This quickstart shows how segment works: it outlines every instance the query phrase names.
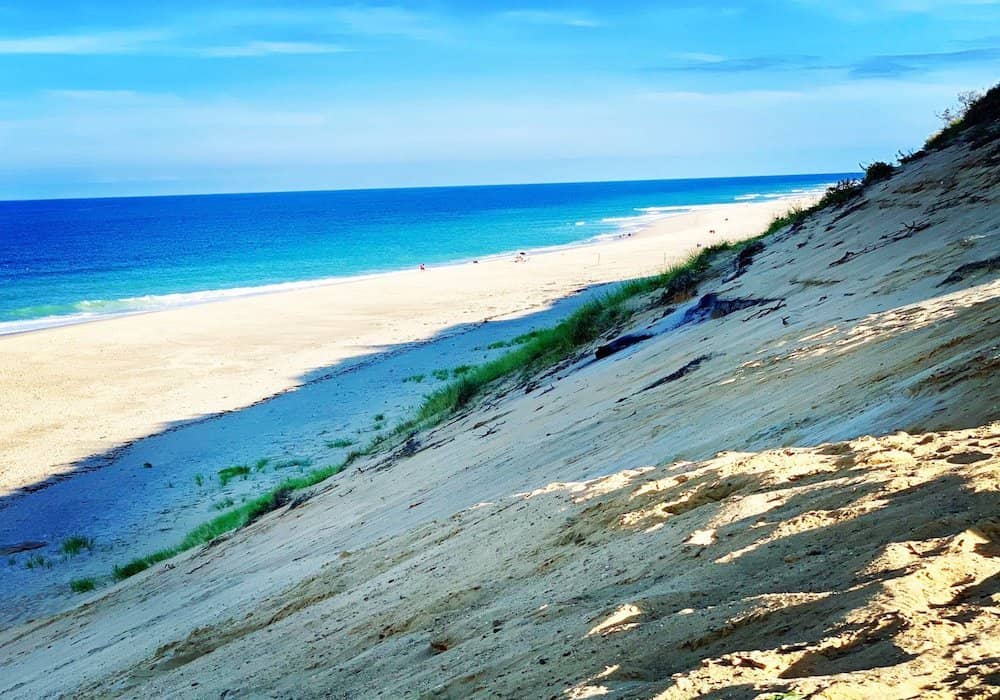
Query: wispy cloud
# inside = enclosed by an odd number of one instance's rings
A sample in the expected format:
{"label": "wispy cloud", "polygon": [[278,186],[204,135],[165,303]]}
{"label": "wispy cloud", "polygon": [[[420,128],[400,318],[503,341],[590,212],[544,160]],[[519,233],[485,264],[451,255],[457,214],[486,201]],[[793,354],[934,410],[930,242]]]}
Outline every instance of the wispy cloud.
{"label": "wispy cloud", "polygon": [[934,71],[962,65],[979,64],[991,64],[1000,62],[1000,48],[972,49],[952,52],[887,55],[874,56],[863,60],[851,66],[849,70],[849,76],[857,78],[892,78],[914,73]]}
{"label": "wispy cloud", "polygon": [[170,33],[162,30],[141,30],[137,31],[113,31],[84,34],[32,36],[24,37],[0,37],[0,54],[15,55],[88,55],[137,53],[145,51],[169,38]]}
{"label": "wispy cloud", "polygon": [[228,8],[201,12],[196,16],[200,27],[221,31],[237,29],[249,29],[302,28],[334,35],[363,36],[390,36],[421,40],[437,39],[445,33],[440,16],[399,7],[387,6],[368,6],[358,5],[322,8]]}
{"label": "wispy cloud", "polygon": [[1000,46],[1000,34],[968,39],[952,39],[949,43],[954,46],[959,46],[969,48],[991,48]]}
{"label": "wispy cloud", "polygon": [[947,52],[882,55],[868,56],[852,62],[831,62],[814,55],[771,55],[736,58],[717,57],[711,54],[677,54],[678,63],[655,68],[661,71],[703,73],[769,73],[787,71],[814,71],[821,70],[845,72],[848,77],[856,79],[879,78],[894,78],[915,73],[930,72],[960,66],[977,65],[991,65],[1000,61],[1000,47],[990,47]]}
{"label": "wispy cloud", "polygon": [[[437,21],[428,15],[401,8],[384,6],[374,7],[357,6],[348,8],[336,8],[329,11],[328,17],[333,23],[333,29],[353,34],[399,36],[423,40],[437,38],[443,32]],[[323,20],[322,13],[317,19]]]}
{"label": "wispy cloud", "polygon": [[222,46],[199,49],[194,52],[199,55],[210,57],[230,58],[237,57],[259,57],[273,55],[294,55],[329,54],[350,52],[354,49],[335,44],[308,42],[267,41],[251,41],[241,45]]}
{"label": "wispy cloud", "polygon": [[214,58],[223,57],[257,57],[275,55],[333,54],[356,50],[328,38],[359,37],[401,37],[416,40],[427,40],[444,36],[442,26],[433,16],[395,7],[359,5],[316,9],[244,9],[222,10],[175,17],[166,21],[161,28],[108,29],[69,34],[0,36],[0,55],[106,55],[155,54]]}
{"label": "wispy cloud", "polygon": [[602,26],[602,23],[585,14],[562,11],[558,11],[539,9],[523,9],[503,12],[499,15],[506,20],[531,24],[583,28],[596,28]]}
{"label": "wispy cloud", "polygon": [[716,63],[725,61],[726,57],[718,54],[695,52],[674,53],[674,57],[679,60],[690,63]]}
{"label": "wispy cloud", "polygon": [[730,58],[708,54],[679,54],[680,62],[671,65],[661,66],[658,70],[677,72],[736,73],[753,72],[771,72],[776,71],[818,69],[827,67],[819,56],[807,55],[771,55],[740,58]]}
{"label": "wispy cloud", "polygon": [[142,97],[142,93],[130,90],[105,90],[83,89],[52,89],[43,91],[45,95],[57,98],[84,101],[99,101],[103,102],[110,101],[119,101],[137,99]]}

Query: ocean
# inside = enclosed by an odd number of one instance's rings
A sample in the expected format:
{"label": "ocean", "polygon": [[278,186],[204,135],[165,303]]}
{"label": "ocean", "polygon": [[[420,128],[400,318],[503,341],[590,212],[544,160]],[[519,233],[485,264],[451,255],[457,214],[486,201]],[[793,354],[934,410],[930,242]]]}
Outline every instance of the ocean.
{"label": "ocean", "polygon": [[146,311],[323,282],[331,279],[454,262],[509,252],[575,244],[636,231],[662,217],[674,215],[691,206],[787,196],[815,190],[854,174],[833,174],[648,181],[145,197],[61,200],[0,201],[0,334],[25,331],[119,314]]}

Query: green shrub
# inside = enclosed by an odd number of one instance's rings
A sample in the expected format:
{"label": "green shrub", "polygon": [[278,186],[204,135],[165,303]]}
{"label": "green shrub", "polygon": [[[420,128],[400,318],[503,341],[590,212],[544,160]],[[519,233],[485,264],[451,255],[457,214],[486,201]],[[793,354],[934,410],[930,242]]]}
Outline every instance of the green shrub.
{"label": "green shrub", "polygon": [[335,440],[327,442],[326,445],[328,448],[335,449],[345,448],[350,446],[354,444],[353,440],[344,438],[340,438]]}

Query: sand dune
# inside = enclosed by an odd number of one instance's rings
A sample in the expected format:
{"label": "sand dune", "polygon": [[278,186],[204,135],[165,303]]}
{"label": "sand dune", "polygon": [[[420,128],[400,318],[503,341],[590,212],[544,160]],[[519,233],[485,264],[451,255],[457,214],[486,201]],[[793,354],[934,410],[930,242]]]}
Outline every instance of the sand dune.
{"label": "sand dune", "polygon": [[722,259],[691,301],[668,303],[655,294],[635,300],[635,316],[620,331],[662,329],[663,320],[711,292],[727,309],[661,333],[598,362],[590,350],[530,381],[511,380],[400,452],[369,457],[248,527],[93,595],[77,608],[0,632],[0,691],[13,697],[74,696],[318,697],[769,698],[780,692],[809,698],[995,698],[1000,676],[1000,385],[997,381],[1000,281],[990,261],[1000,254],[1000,155],[996,139],[928,154],[849,204],[822,212],[771,237],[737,278],[731,257]]}

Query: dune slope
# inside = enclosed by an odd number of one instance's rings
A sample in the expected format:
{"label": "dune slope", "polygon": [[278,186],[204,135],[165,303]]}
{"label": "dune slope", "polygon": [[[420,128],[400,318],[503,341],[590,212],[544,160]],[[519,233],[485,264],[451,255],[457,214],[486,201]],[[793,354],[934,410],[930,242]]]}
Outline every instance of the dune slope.
{"label": "dune slope", "polygon": [[776,692],[820,698],[993,697],[1000,689],[1000,440],[998,225],[1000,221],[1000,144],[996,138],[958,144],[926,155],[844,205],[822,211],[772,237],[738,270],[732,257],[722,259],[691,300],[639,298],[627,331],[645,331],[653,337],[597,362],[590,351],[530,381],[513,380],[399,451],[366,459],[241,531],[101,591],[73,610],[0,633],[0,692],[19,698],[71,693],[76,696],[319,697],[772,697]]}

